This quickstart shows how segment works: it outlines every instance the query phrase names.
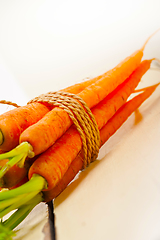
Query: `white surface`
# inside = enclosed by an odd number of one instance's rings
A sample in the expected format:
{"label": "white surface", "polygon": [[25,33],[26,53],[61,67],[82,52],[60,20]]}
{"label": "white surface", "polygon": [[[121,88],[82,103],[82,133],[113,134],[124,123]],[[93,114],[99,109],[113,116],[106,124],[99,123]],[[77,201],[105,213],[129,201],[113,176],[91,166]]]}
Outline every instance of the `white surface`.
{"label": "white surface", "polygon": [[44,203],[39,203],[41,204],[37,205],[27,217],[17,228],[15,240],[29,240],[33,239],[38,240],[44,240],[45,236],[44,232],[45,228],[48,223],[48,219],[47,218],[48,214],[47,205]]}
{"label": "white surface", "polygon": [[[59,89],[80,81],[84,78],[98,75],[113,67],[123,59],[142,46],[147,37],[160,27],[160,0],[110,1],[92,1],[88,0],[76,1],[49,1],[39,0],[22,1],[0,0],[0,49],[1,61],[16,83],[19,90],[15,91],[9,76],[5,79],[6,87],[1,76],[1,97],[11,100],[10,96],[20,104],[19,100],[25,101],[42,93]],[[160,240],[160,154],[159,150],[160,136],[160,88],[154,94],[140,109],[144,119],[138,125],[134,125],[134,114],[118,132],[109,140],[100,153],[100,161],[96,161],[73,182],[55,201],[57,240],[75,239],[92,240],[96,239],[123,240]],[[144,58],[160,57],[160,31],[148,43],[144,53]],[[143,79],[141,85],[145,86],[160,81],[160,72],[151,70]],[[38,233],[33,239],[40,239]]]}

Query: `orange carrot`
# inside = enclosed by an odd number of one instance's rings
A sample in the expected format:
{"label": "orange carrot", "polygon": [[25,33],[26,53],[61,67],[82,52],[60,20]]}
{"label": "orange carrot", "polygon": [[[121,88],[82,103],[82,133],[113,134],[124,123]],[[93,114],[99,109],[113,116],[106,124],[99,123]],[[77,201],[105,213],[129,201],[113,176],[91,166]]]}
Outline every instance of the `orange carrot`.
{"label": "orange carrot", "polygon": [[[29,142],[33,148],[35,155],[39,154],[43,152],[53,145],[55,141],[65,133],[67,129],[71,126],[72,122],[67,112],[66,112],[60,108],[56,107],[46,114],[40,121],[26,129],[20,136],[20,143],[25,142]],[[117,110],[127,99],[137,85],[144,73],[148,70],[150,66],[151,60],[144,60],[139,66],[124,83],[124,85],[127,84],[127,91],[122,90],[116,98],[117,98],[116,102],[117,106],[114,105],[112,98],[116,91],[118,92],[123,85],[123,83],[111,93],[106,97],[104,101],[103,101],[93,109],[93,113],[100,128],[100,120],[104,125],[103,121],[108,118],[102,116],[102,113],[106,115],[111,113],[110,118],[115,112],[115,106]],[[104,104],[105,100],[108,107],[112,109],[107,112],[103,110],[107,108]],[[84,91],[80,92],[79,97],[87,89],[87,87]],[[90,101],[90,102],[94,102],[94,95]],[[96,108],[98,112],[102,111],[99,113],[97,118]],[[104,107],[101,111],[101,104]],[[110,105],[110,101],[112,102]]]}
{"label": "orange carrot", "polygon": [[[124,104],[104,126],[100,131],[100,140],[101,138],[100,146],[102,146],[122,125],[135,110],[140,107],[141,104],[148,98],[149,98],[159,84],[156,84],[156,85],[145,88],[143,93],[140,93],[140,94]],[[74,160],[73,160],[68,169],[64,175],[54,188],[48,191],[43,191],[44,197],[44,201],[47,202],[51,201],[53,199],[59,195],[75,177],[80,170],[82,169],[83,163],[83,152],[80,152]]]}
{"label": "orange carrot", "polygon": [[[48,184],[48,189],[52,189],[63,176],[67,170],[69,166],[82,147],[82,143],[80,135],[78,131],[77,131],[74,126],[68,129],[65,134],[54,143],[50,148],[40,155],[37,159],[32,165],[29,171],[29,178],[31,178],[33,174],[38,174],[42,176],[47,180]],[[128,79],[123,83],[117,89],[111,93],[111,96],[107,97],[93,109],[92,113],[93,113],[99,129],[101,129],[105,124],[126,101],[127,99],[137,86],[140,80],[143,75],[149,68],[152,60],[144,60]],[[32,145],[34,149],[35,145]]]}
{"label": "orange carrot", "polygon": [[[0,116],[0,151],[8,151],[12,149],[18,145],[19,141],[19,137],[22,132],[31,125],[35,123],[41,119],[46,113],[50,111],[52,107],[47,104],[35,102],[22,107],[16,108],[1,115]],[[59,91],[61,91],[73,93],[78,93],[83,90],[83,89],[96,81],[96,79],[90,79],[66,88]]]}

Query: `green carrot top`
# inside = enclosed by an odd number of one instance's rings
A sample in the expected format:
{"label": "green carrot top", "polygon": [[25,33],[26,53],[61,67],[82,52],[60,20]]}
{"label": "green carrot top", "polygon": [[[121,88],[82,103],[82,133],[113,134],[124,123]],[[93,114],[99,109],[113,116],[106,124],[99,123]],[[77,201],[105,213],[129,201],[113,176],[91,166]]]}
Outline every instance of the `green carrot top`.
{"label": "green carrot top", "polygon": [[11,237],[15,236],[15,232],[14,232],[11,230],[7,228],[1,223],[0,224],[0,240],[12,240],[13,238]]}

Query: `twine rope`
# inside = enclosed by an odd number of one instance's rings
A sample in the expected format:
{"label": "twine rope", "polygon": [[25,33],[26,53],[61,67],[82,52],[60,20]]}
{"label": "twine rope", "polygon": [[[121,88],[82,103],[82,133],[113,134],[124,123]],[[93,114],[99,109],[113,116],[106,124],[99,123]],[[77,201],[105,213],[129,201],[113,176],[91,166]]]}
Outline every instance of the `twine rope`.
{"label": "twine rope", "polygon": [[93,161],[97,158],[99,152],[100,140],[99,130],[95,119],[91,111],[87,105],[82,98],[81,98],[75,94],[60,91],[58,92],[49,92],[46,94],[42,94],[39,96],[29,101],[28,104],[33,102],[37,102],[48,103],[55,106],[59,107],[66,111],[72,120],[78,131],[81,137],[83,150],[84,154],[83,165],[83,169],[85,168]]}
{"label": "twine rope", "polygon": [[13,102],[5,100],[0,100],[1,105],[2,104],[5,104],[10,105],[16,107],[21,107],[19,105]]}
{"label": "twine rope", "polygon": [[[48,103],[57,107],[59,107],[66,111],[76,127],[78,132],[79,132],[82,142],[83,154],[84,154],[83,163],[83,169],[84,169],[93,161],[97,158],[99,152],[100,140],[99,130],[95,119],[91,111],[83,99],[76,95],[71,93],[59,91],[60,92],[49,92],[45,94],[42,94],[29,101],[27,104],[35,102],[46,103]],[[11,105],[15,107],[21,107],[15,103],[11,102],[12,101],[1,100],[0,103],[5,104]]]}

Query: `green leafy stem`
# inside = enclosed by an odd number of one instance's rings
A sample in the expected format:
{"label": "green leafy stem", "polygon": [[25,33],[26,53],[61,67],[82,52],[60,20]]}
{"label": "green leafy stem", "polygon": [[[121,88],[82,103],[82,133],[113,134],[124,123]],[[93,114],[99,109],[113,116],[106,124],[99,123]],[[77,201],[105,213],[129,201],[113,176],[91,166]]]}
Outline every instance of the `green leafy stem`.
{"label": "green leafy stem", "polygon": [[[31,179],[26,183],[17,188],[10,190],[5,190],[0,192],[0,217],[1,221],[0,226],[1,233],[0,234],[0,240],[3,239],[7,239],[7,237],[5,238],[1,238],[6,235],[6,229],[10,229],[9,230],[11,234],[12,230],[20,224],[32,210],[39,203],[44,201],[42,191],[43,189],[47,188],[47,183],[45,179],[39,175],[34,174]],[[12,212],[13,211],[12,215],[9,216],[9,218],[3,221],[4,216],[8,215],[7,214]]]}

